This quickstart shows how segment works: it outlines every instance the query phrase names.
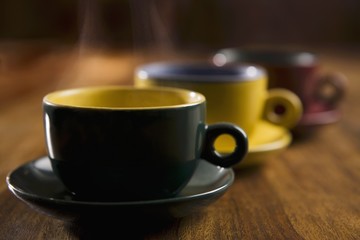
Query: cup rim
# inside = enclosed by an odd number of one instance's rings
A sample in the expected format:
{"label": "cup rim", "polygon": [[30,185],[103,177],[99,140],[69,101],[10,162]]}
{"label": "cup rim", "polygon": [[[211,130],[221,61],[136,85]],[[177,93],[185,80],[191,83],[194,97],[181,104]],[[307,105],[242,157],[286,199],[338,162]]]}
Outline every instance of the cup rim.
{"label": "cup rim", "polygon": [[254,48],[224,48],[219,50],[213,55],[212,60],[214,62],[218,61],[221,64],[227,64],[237,62],[264,64],[275,66],[283,65],[286,66],[300,66],[304,67],[317,65],[318,63],[317,57],[315,53],[309,51],[293,50],[286,49]]}
{"label": "cup rim", "polygon": [[[127,86],[108,85],[102,86],[81,87],[58,90],[49,93],[44,96],[42,101],[44,106],[49,106],[66,108],[89,109],[121,111],[125,110],[128,111],[150,110],[171,109],[176,109],[189,107],[199,105],[206,102],[205,96],[201,93],[185,89],[169,87],[145,87]],[[70,104],[62,103],[53,99],[53,98],[71,95],[86,91],[135,91],[145,91],[149,92],[152,91],[159,92],[176,93],[187,97],[192,100],[185,103],[175,104],[169,104],[158,106],[150,106],[128,107],[97,106],[85,106],[74,104]]]}
{"label": "cup rim", "polygon": [[195,62],[175,61],[173,62],[155,62],[141,65],[135,69],[135,73],[136,77],[142,80],[155,79],[166,81],[174,81],[178,80],[190,82],[210,82],[214,83],[233,82],[241,82],[258,80],[260,78],[266,77],[266,71],[261,67],[254,64],[229,64],[225,66],[218,66],[208,62]]}

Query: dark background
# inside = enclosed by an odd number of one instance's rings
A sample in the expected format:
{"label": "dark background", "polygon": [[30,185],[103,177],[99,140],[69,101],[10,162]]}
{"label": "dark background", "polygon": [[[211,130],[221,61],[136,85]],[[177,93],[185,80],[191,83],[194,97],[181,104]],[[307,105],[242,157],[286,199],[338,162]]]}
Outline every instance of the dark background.
{"label": "dark background", "polygon": [[336,45],[357,46],[360,42],[360,0],[305,0],[301,1],[287,0],[158,0],[104,0],[100,1],[82,0],[78,1],[70,0],[1,0],[0,7],[0,41],[47,40],[73,44],[86,43],[100,46],[133,47],[139,48],[146,47],[178,48],[197,49],[214,49],[223,47],[256,44],[265,44],[280,45],[284,44],[305,45]]}

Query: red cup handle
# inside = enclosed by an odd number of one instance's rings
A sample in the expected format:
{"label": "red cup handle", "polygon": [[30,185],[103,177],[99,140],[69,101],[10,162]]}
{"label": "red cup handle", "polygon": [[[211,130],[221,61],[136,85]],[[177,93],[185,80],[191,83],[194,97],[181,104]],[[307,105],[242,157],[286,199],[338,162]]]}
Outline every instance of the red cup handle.
{"label": "red cup handle", "polygon": [[347,79],[347,78],[344,74],[336,72],[337,73],[330,73],[320,76],[320,78],[316,87],[315,92],[315,98],[317,99],[326,105],[331,107],[337,105],[344,97],[346,93]]}

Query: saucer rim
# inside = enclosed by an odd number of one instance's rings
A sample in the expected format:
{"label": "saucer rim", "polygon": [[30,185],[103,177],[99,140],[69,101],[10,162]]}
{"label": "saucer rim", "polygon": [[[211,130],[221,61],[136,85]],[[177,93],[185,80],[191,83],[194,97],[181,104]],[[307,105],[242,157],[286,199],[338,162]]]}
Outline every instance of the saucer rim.
{"label": "saucer rim", "polygon": [[[15,173],[16,171],[20,171],[21,169],[45,158],[49,158],[46,156],[42,156],[30,161],[20,165],[7,174],[6,181],[8,188],[14,195],[22,200],[28,201],[38,201],[57,204],[77,206],[119,206],[132,206],[151,205],[155,205],[167,203],[175,203],[193,200],[196,199],[201,199],[216,195],[220,195],[226,191],[233,183],[235,179],[235,174],[232,168],[224,168],[213,165],[215,169],[225,169],[227,172],[223,175],[226,175],[227,181],[220,186],[209,191],[183,196],[176,196],[169,198],[163,198],[147,200],[125,201],[86,201],[82,200],[76,201],[72,200],[60,199],[50,197],[50,198],[34,194],[29,193],[15,186],[11,182],[11,178]],[[207,161],[202,159],[199,161]]]}
{"label": "saucer rim", "polygon": [[265,120],[260,120],[259,124],[265,124],[269,126],[271,126],[271,128],[278,128],[282,130],[283,132],[280,137],[277,138],[273,141],[266,142],[261,144],[254,145],[249,147],[248,155],[260,153],[265,153],[274,151],[287,147],[291,142],[293,138],[291,133],[290,130],[284,127],[276,125]]}
{"label": "saucer rim", "polygon": [[[297,125],[300,127],[305,127],[310,126],[308,127],[314,126],[325,125],[335,123],[339,121],[341,113],[340,113],[339,109],[333,109],[331,110],[323,111],[308,113],[304,114],[304,115]],[[326,117],[327,121],[323,121],[318,119],[323,115],[329,115]]]}
{"label": "saucer rim", "polygon": [[275,151],[286,147],[290,144],[293,138],[292,137],[290,133],[284,133],[284,135],[275,141],[260,145],[250,149],[249,150],[248,154],[266,153],[269,152]]}

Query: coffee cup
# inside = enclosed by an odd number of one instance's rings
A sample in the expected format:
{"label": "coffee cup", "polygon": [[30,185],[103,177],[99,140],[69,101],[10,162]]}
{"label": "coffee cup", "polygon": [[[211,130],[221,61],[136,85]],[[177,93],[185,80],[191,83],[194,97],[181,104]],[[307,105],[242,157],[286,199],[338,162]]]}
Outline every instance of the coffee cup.
{"label": "coffee cup", "polygon": [[[143,89],[127,86],[97,86],[55,91],[46,95],[43,100],[44,125],[48,155],[54,172],[69,191],[81,199],[101,201],[140,200],[166,198],[174,196],[183,189],[193,174],[200,160],[204,159],[216,165],[223,167],[230,167],[242,160],[247,151],[247,137],[243,130],[234,124],[222,122],[206,125],[206,99],[202,94],[188,90],[158,87]],[[216,152],[213,147],[214,142],[221,134],[230,134],[236,141],[237,146],[231,154],[223,156]]]}
{"label": "coffee cup", "polygon": [[[302,113],[302,108],[301,103],[298,97],[290,91],[283,89],[267,90],[267,78],[266,71],[260,67],[253,65],[240,65],[236,64],[219,67],[207,62],[157,62],[142,65],[137,68],[135,72],[135,84],[140,87],[148,87],[161,86],[174,87],[188,89],[204,94],[207,100],[207,123],[213,123],[221,121],[232,122],[241,127],[248,135],[250,139],[254,129],[262,119],[289,129],[296,125]],[[229,152],[233,147],[232,138],[223,138],[215,144],[220,152]]]}
{"label": "coffee cup", "polygon": [[[342,73],[336,72],[321,72],[319,59],[315,53],[302,51],[280,49],[258,48],[229,48],[220,50],[213,56],[213,62],[217,65],[231,64],[235,63],[256,64],[263,66],[267,71],[269,79],[269,88],[285,88],[297,94],[301,100],[304,108],[303,121],[310,114],[332,111],[336,110],[337,106],[344,98],[346,91],[347,79]],[[323,115],[337,117],[339,114],[325,115]],[[329,119],[322,119],[324,123],[329,122]]]}

